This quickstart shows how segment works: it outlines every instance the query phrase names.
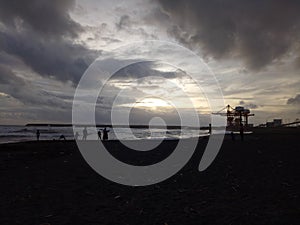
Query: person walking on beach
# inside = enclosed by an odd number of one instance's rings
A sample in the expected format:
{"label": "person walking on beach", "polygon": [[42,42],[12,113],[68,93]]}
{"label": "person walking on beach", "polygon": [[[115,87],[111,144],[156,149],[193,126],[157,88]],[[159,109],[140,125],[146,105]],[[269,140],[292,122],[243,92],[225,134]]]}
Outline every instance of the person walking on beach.
{"label": "person walking on beach", "polygon": [[87,140],[87,135],[88,135],[86,126],[83,130],[83,135],[82,140]]}
{"label": "person walking on beach", "polygon": [[79,134],[80,133],[76,132],[74,137],[76,141],[77,139],[78,141]]}
{"label": "person walking on beach", "polygon": [[209,124],[209,134],[212,134],[212,126],[213,125]]}
{"label": "person walking on beach", "polygon": [[108,134],[109,130],[106,129],[106,126],[103,131],[103,138],[104,142],[106,140],[108,140]]}
{"label": "person walking on beach", "polygon": [[240,133],[241,141],[244,141],[244,127],[242,123],[241,122],[240,129]]}
{"label": "person walking on beach", "polygon": [[37,128],[36,135],[37,141],[39,141],[40,136],[40,132]]}
{"label": "person walking on beach", "polygon": [[101,140],[101,131],[99,129],[97,133],[98,135],[98,140]]}

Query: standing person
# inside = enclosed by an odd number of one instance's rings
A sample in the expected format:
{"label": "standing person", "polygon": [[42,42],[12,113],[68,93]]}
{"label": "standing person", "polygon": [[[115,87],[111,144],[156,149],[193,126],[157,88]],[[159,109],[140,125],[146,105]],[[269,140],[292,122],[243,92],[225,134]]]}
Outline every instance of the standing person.
{"label": "standing person", "polygon": [[103,131],[103,140],[108,140],[108,134],[109,130],[106,129],[106,126]]}
{"label": "standing person", "polygon": [[99,129],[97,133],[98,135],[98,140],[101,140],[101,131]]}
{"label": "standing person", "polygon": [[209,126],[209,134],[212,134],[212,127],[210,123]]}
{"label": "standing person", "polygon": [[242,123],[241,123],[240,127],[240,131],[241,141],[244,141],[244,127]]}
{"label": "standing person", "polygon": [[75,140],[78,140],[79,134],[80,133],[76,132],[74,138],[75,136]]}
{"label": "standing person", "polygon": [[59,140],[62,140],[62,138],[65,142],[66,140],[66,139],[64,135],[62,133],[59,138]]}
{"label": "standing person", "polygon": [[40,136],[40,132],[39,129],[37,129],[36,134],[37,141],[39,141]]}
{"label": "standing person", "polygon": [[83,130],[83,135],[82,140],[87,140],[87,135],[88,135],[86,126]]}

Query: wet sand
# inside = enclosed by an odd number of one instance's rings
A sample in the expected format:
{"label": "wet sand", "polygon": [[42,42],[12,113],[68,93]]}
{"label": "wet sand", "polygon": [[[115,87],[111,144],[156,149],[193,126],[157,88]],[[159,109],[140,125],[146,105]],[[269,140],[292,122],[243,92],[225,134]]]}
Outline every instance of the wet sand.
{"label": "wet sand", "polygon": [[[0,145],[0,225],[7,225],[21,224],[26,225],[62,225],[66,224],[79,225],[109,224],[113,225],[126,224],[156,224],[167,225],[178,224],[182,225],[195,224],[300,224],[300,162],[299,129],[256,129],[253,134],[245,136],[245,141],[241,142],[237,136],[234,142],[227,137],[217,157],[211,166],[205,172],[199,172],[197,168],[208,139],[200,140],[198,147],[189,163],[177,174],[162,183],[145,187],[130,187],[117,184],[103,178],[91,169],[84,160],[74,142],[43,141]],[[157,161],[171,153],[172,146],[176,146],[176,141],[166,141],[157,149],[153,152],[135,154],[126,150],[118,141],[110,141],[106,144],[116,157],[130,163],[139,165]]]}

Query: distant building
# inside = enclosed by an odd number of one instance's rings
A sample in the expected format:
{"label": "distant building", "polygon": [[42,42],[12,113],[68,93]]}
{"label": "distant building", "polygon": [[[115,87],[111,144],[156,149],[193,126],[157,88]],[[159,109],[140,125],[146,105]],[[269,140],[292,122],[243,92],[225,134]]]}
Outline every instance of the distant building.
{"label": "distant building", "polygon": [[271,122],[268,122],[266,123],[266,127],[280,127],[282,124],[282,119],[275,119]]}
{"label": "distant building", "polygon": [[274,126],[274,127],[278,127],[282,125],[282,119],[275,119],[273,120]]}

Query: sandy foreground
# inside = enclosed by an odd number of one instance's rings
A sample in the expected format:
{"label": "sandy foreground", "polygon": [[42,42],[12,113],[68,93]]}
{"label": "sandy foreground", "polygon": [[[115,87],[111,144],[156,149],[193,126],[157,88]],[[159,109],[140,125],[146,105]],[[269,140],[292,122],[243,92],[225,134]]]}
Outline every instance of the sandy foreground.
{"label": "sandy foreground", "polygon": [[[245,136],[245,141],[241,142],[238,137],[234,142],[227,136],[217,157],[211,166],[203,172],[199,172],[197,168],[207,142],[206,138],[200,140],[197,149],[188,164],[178,173],[166,181],[155,185],[144,187],[133,187],[116,184],[103,178],[91,169],[82,157],[74,141],[61,142],[53,141],[32,142],[0,145],[0,225],[12,225],[16,224],[29,225],[87,225],[156,224],[167,225],[178,224],[183,225],[198,224],[300,224],[300,218],[300,129],[279,129],[275,130],[257,129],[253,134]],[[126,149],[117,141],[110,141],[105,144],[112,152],[114,156],[125,162],[140,165],[147,164],[158,161],[169,155],[177,141],[166,141],[154,151],[139,153],[135,153]]]}

